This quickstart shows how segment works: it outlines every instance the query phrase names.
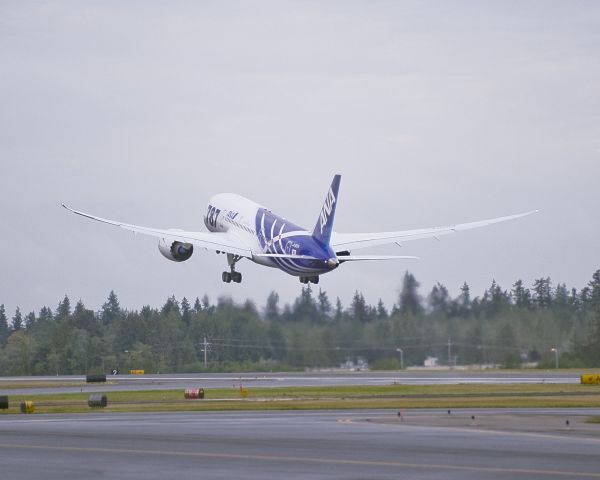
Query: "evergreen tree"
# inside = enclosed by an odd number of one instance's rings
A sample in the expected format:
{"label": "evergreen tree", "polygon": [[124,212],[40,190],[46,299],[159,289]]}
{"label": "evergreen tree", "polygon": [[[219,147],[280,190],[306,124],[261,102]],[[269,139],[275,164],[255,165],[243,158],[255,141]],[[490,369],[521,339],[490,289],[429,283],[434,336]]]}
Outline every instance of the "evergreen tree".
{"label": "evergreen tree", "polygon": [[177,313],[175,314],[180,315],[180,312],[179,303],[176,299],[174,295],[171,295],[167,300],[165,304],[162,308],[161,312],[163,315],[167,315],[172,312]]}
{"label": "evergreen tree", "polygon": [[253,314],[257,316],[258,316],[258,311],[256,307],[256,305],[253,300],[249,299],[247,299],[244,303],[243,308],[245,311]]}
{"label": "evergreen tree", "polygon": [[77,303],[73,312],[73,316],[81,315],[85,310],[85,307],[81,299],[82,298],[80,298]]}
{"label": "evergreen tree", "polygon": [[466,317],[471,309],[471,303],[470,288],[466,281],[465,281],[460,289],[461,291],[456,301],[458,308],[458,314],[461,316]]}
{"label": "evergreen tree", "polygon": [[351,307],[351,312],[354,319],[362,323],[368,322],[368,313],[366,303],[363,294],[355,291],[352,302]]}
{"label": "evergreen tree", "polygon": [[81,299],[79,299],[74,309],[72,317],[73,325],[75,328],[87,331],[89,334],[100,335],[100,326],[95,315],[93,311],[86,309]]}
{"label": "evergreen tree", "polygon": [[404,315],[409,314],[417,316],[421,315],[423,312],[423,308],[421,304],[421,299],[418,293],[419,283],[412,274],[406,271],[404,276],[403,283],[399,298],[398,307],[399,312]]}
{"label": "evergreen tree", "polygon": [[556,287],[554,293],[554,298],[553,300],[555,308],[564,309],[569,306],[569,295],[567,287],[564,283],[559,283]]}
{"label": "evergreen tree", "polygon": [[543,278],[535,279],[533,288],[534,292],[534,300],[537,306],[542,309],[550,308],[552,301],[552,293],[551,282],[549,277]]}
{"label": "evergreen tree", "polygon": [[428,298],[428,302],[431,309],[434,314],[438,314],[447,315],[450,309],[450,300],[448,291],[445,286],[438,282],[433,288]]}
{"label": "evergreen tree", "polygon": [[0,347],[6,344],[9,334],[9,328],[6,314],[4,304],[0,304]]}
{"label": "evergreen tree", "polygon": [[12,329],[14,332],[22,330],[24,325],[23,324],[23,320],[21,312],[19,307],[17,307],[15,313],[15,314],[12,319]]}
{"label": "evergreen tree", "polygon": [[184,324],[189,325],[191,318],[191,308],[189,303],[186,297],[183,297],[181,304],[181,308],[182,320],[186,323]]}
{"label": "evergreen tree", "polygon": [[202,306],[204,310],[209,310],[210,306],[210,303],[209,298],[207,294],[205,294],[202,299]]}
{"label": "evergreen tree", "polygon": [[592,279],[588,284],[590,295],[590,301],[595,308],[600,306],[600,268],[594,272]]}
{"label": "evergreen tree", "polygon": [[202,306],[202,308],[206,313],[211,314],[215,313],[216,309],[216,307],[215,306],[210,304],[209,296],[205,294],[202,298],[201,300]]}
{"label": "evergreen tree", "polygon": [[25,320],[25,327],[27,331],[31,330],[34,326],[36,322],[36,319],[35,312],[33,311],[26,315]]}
{"label": "evergreen tree", "polygon": [[531,308],[531,292],[524,286],[523,281],[520,279],[513,283],[512,296],[514,303],[517,308],[522,308],[527,309]]}
{"label": "evergreen tree", "polygon": [[70,301],[66,293],[63,299],[58,305],[56,312],[56,318],[61,319],[70,317],[71,313],[71,308]]}
{"label": "evergreen tree", "polygon": [[510,302],[510,298],[507,292],[502,290],[500,286],[494,279],[489,289],[484,292],[481,304],[488,316],[493,317],[498,315]]}
{"label": "evergreen tree", "polygon": [[122,314],[121,310],[117,296],[112,289],[108,297],[106,302],[102,306],[102,321],[104,325],[110,325]]}
{"label": "evergreen tree", "polygon": [[581,291],[579,295],[579,301],[580,307],[583,311],[587,311],[591,303],[591,294],[590,289],[587,285]]}
{"label": "evergreen tree", "polygon": [[196,297],[193,309],[196,314],[202,311],[202,305],[198,297]]}
{"label": "evergreen tree", "polygon": [[328,320],[330,316],[332,307],[327,294],[324,290],[319,289],[317,304],[318,313],[322,320]]}
{"label": "evergreen tree", "polygon": [[302,287],[300,296],[295,300],[292,318],[296,321],[308,321],[313,323],[320,320],[317,312],[317,308],[314,300],[312,296],[312,289],[309,283],[306,287]]}
{"label": "evergreen tree", "polygon": [[272,322],[278,320],[279,316],[279,295],[275,291],[271,291],[267,299],[265,310],[265,318]]}
{"label": "evergreen tree", "polygon": [[40,309],[40,313],[38,319],[38,321],[48,321],[53,319],[53,317],[52,310],[48,307],[45,306]]}
{"label": "evergreen tree", "polygon": [[334,320],[337,322],[341,321],[343,316],[343,307],[341,301],[339,297],[336,297],[336,305],[334,315]]}
{"label": "evergreen tree", "polygon": [[388,313],[383,302],[381,298],[380,298],[377,305],[376,313],[376,317],[378,320],[382,320],[388,318]]}

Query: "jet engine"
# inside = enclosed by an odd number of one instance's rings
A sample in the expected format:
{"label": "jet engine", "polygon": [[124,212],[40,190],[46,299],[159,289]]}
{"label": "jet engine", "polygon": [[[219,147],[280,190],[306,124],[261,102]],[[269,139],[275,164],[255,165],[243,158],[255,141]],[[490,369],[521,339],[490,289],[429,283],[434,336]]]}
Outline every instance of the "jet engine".
{"label": "jet engine", "polygon": [[180,242],[178,241],[168,242],[164,239],[160,239],[158,246],[160,253],[166,258],[172,261],[178,262],[182,262],[188,260],[192,256],[193,252],[193,244]]}

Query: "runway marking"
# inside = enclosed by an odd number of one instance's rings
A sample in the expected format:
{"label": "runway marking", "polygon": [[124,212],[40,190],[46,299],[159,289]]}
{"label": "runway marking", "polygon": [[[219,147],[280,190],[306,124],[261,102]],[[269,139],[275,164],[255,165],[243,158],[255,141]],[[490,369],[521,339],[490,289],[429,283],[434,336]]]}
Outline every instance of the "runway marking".
{"label": "runway marking", "polygon": [[436,382],[445,384],[468,383],[500,384],[513,383],[517,384],[558,383],[579,383],[579,376],[551,377],[540,376],[536,377],[508,377],[455,376],[380,376],[345,376],[331,376],[267,377],[246,376],[230,377],[153,377],[149,376],[139,377],[121,377],[112,379],[122,385],[129,381],[138,382],[150,381],[164,383],[183,381],[202,381],[209,382],[214,381],[221,382],[225,381],[232,382],[286,382],[295,383],[308,381],[320,384],[324,382],[339,383],[350,381],[353,386],[357,380],[366,382],[379,383],[396,382],[400,384],[407,383],[425,383]]}
{"label": "runway marking", "polygon": [[[159,412],[149,416],[145,412],[112,413],[108,414],[86,413],[71,414],[67,417],[57,417],[64,414],[42,414],[33,418],[14,415],[0,417],[0,426],[4,424],[66,423],[113,422],[137,422],[142,418],[152,417],[154,421],[144,421],[144,425],[157,425],[177,423],[189,423],[190,421],[215,422],[221,423],[225,419],[235,424],[240,421],[253,422],[261,422],[266,418],[273,421],[283,423],[295,418],[299,423],[314,422],[321,422],[333,420],[340,413],[323,411],[323,412],[306,410],[290,412],[284,411],[240,411],[212,412],[208,411],[186,412]],[[384,412],[370,412],[370,416],[384,415]],[[58,415],[52,419],[43,415]],[[354,412],[355,416],[362,412]],[[312,418],[306,419],[307,416]]]}
{"label": "runway marking", "polygon": [[600,478],[600,473],[534,469],[483,467],[468,465],[436,464],[361,460],[287,456],[259,455],[198,452],[189,452],[157,450],[123,449],[110,448],[38,445],[24,444],[20,445],[12,444],[0,444],[0,449],[39,450],[85,453],[103,453],[137,455],[147,455],[215,459],[241,460],[248,461],[293,462],[334,465],[350,465],[370,467],[395,467],[419,469],[470,471],[485,473],[518,474],[531,475],[560,476],[591,478]]}
{"label": "runway marking", "polygon": [[561,433],[549,433],[501,429],[495,429],[491,427],[480,428],[480,424],[473,425],[469,427],[448,425],[422,425],[410,423],[411,417],[405,422],[401,420],[386,422],[371,422],[360,417],[357,422],[350,418],[345,419],[338,419],[336,423],[359,425],[371,427],[386,427],[408,429],[444,429],[448,431],[454,431],[473,434],[495,434],[511,436],[523,436],[527,437],[548,439],[593,442],[600,442],[600,438],[585,435],[585,431],[575,436],[573,430],[567,430]]}

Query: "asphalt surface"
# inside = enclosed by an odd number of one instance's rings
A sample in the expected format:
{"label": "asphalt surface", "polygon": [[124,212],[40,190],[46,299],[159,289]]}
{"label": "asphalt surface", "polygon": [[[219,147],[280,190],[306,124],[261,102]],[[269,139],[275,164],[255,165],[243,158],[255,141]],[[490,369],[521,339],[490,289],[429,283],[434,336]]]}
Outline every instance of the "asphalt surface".
{"label": "asphalt surface", "polygon": [[[527,383],[580,383],[579,374],[568,371],[508,371],[496,370],[468,371],[462,370],[418,371],[405,370],[396,372],[338,372],[276,373],[217,374],[197,374],[127,375],[107,376],[108,383],[100,385],[85,385],[85,376],[8,377],[0,377],[0,395],[65,393],[82,391],[89,392],[102,392],[124,390],[150,390],[183,389],[191,387],[214,388],[222,388],[239,387],[240,384],[255,387],[326,386],[349,385],[385,385],[400,383],[408,385],[478,383],[490,384]],[[2,389],[2,382],[18,383],[23,381],[24,389]],[[58,385],[41,388],[25,388],[25,384],[34,382]],[[80,385],[60,385],[80,381]]]}
{"label": "asphalt surface", "polygon": [[[168,479],[186,478],[221,479],[243,478],[248,479],[481,479],[600,478],[600,425],[583,424],[587,415],[600,415],[600,410],[459,410],[452,412],[433,410],[403,412],[402,420],[393,411],[295,412],[243,412],[147,414],[109,414],[0,416],[0,478],[10,480],[39,478],[47,480],[71,478]],[[570,426],[566,426],[564,417],[570,418]]]}

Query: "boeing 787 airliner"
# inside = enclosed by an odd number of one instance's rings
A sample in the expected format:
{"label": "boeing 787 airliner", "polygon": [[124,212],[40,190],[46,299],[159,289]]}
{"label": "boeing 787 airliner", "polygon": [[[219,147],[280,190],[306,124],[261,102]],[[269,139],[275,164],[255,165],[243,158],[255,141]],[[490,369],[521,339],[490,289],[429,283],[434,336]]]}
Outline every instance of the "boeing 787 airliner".
{"label": "boeing 787 airliner", "polygon": [[192,255],[195,246],[226,255],[230,271],[223,272],[222,281],[240,283],[243,277],[235,268],[237,262],[244,258],[265,266],[274,267],[299,278],[302,283],[318,283],[320,275],[330,272],[345,262],[418,258],[413,256],[383,255],[352,255],[351,251],[387,244],[401,244],[407,241],[432,237],[437,238],[442,235],[485,226],[526,216],[536,211],[450,226],[398,231],[371,233],[337,233],[332,230],[338,198],[341,175],[335,175],[314,228],[310,231],[298,226],[261,205],[239,195],[231,193],[224,193],[213,196],[210,200],[203,220],[209,232],[201,232],[143,227],[106,219],[75,210],[63,204],[65,208],[79,215],[141,234],[159,237],[158,249],[168,259],[177,262],[187,261]]}

